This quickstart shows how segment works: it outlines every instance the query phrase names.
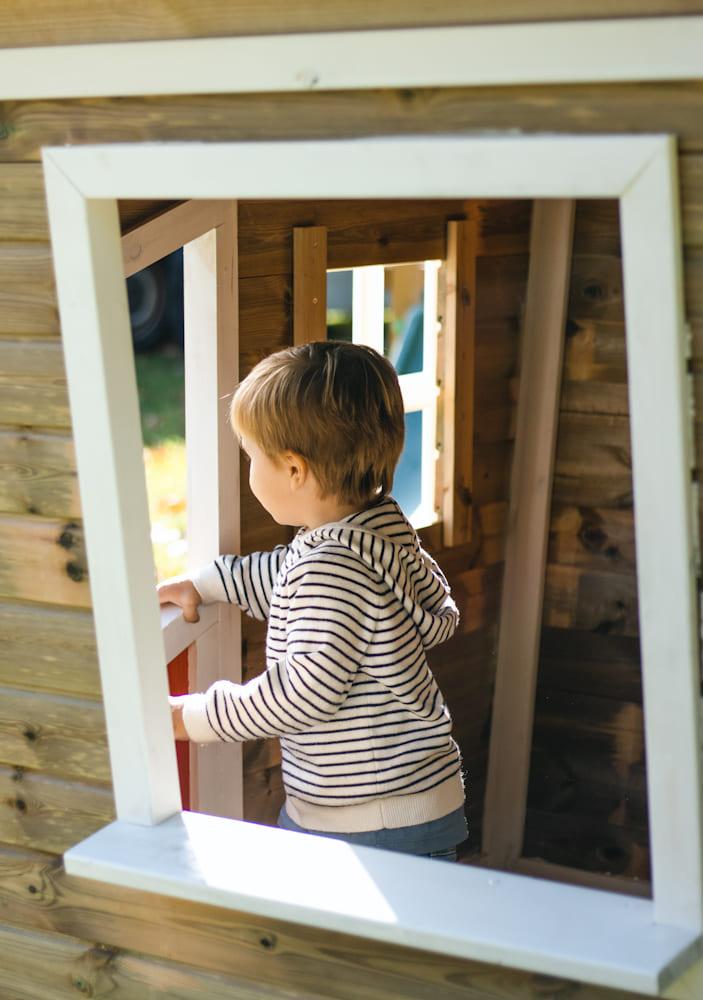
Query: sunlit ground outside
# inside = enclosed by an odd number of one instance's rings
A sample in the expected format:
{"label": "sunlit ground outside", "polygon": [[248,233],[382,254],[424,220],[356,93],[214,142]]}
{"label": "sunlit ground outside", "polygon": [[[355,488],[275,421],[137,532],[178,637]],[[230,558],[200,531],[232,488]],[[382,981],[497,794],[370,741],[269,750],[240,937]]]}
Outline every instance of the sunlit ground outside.
{"label": "sunlit ground outside", "polygon": [[151,525],[151,538],[158,581],[185,571],[187,547],[186,534],[186,470],[184,408],[184,373],[182,352],[176,346],[168,345],[159,351],[135,355],[144,447],[143,451]]}

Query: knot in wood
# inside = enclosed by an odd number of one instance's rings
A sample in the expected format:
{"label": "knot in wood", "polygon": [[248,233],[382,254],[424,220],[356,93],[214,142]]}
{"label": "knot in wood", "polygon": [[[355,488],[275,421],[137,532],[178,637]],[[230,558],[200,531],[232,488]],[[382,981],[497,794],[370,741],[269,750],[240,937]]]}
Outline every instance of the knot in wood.
{"label": "knot in wood", "polygon": [[277,939],[275,935],[269,932],[260,935],[259,944],[266,950],[270,951],[275,949],[277,944]]}

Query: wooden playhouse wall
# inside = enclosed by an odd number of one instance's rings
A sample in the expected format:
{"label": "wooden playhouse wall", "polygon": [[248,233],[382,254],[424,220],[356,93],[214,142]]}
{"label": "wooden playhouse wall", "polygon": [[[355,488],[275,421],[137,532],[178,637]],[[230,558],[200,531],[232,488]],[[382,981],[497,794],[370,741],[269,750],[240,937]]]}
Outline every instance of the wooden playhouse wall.
{"label": "wooden playhouse wall", "polygon": [[[119,141],[320,137],[494,130],[593,132],[673,132],[679,137],[687,314],[693,329],[692,377],[697,396],[703,384],[703,84],[664,83],[572,86],[13,102],[0,103],[0,811],[0,992],[39,1000],[84,995],[275,996],[366,997],[535,997],[566,990],[572,997],[616,999],[615,991],[559,984],[539,976],[464,962],[69,879],[60,867],[60,852],[112,818],[112,799],[60,340],[39,158],[41,145]],[[626,382],[616,218],[612,204],[579,204],[561,409],[526,853],[646,879],[647,855]],[[217,35],[244,32],[671,13],[667,4],[644,0],[506,3],[444,1],[436,12],[417,2],[273,5],[123,5],[119,14],[66,2],[61,17],[47,0],[32,4],[32,23],[18,0],[0,10],[2,44],[23,45]],[[445,562],[473,626],[453,641],[439,670],[450,701],[466,700],[466,739],[475,739],[476,802],[487,733],[474,725],[477,705],[489,705],[497,588],[484,550],[448,552]],[[478,359],[487,365],[477,397],[479,427],[498,395],[506,433],[486,443],[486,506],[507,500],[511,401],[515,393],[519,300],[511,308],[514,335],[489,339]],[[275,758],[257,745],[247,755],[252,810],[272,810],[279,791]],[[252,533],[247,544],[270,531],[246,505]],[[246,663],[255,663],[261,636],[251,633]],[[701,4],[679,2],[676,13],[699,13]],[[697,423],[695,444],[700,454],[703,436]],[[249,321],[242,298],[243,333]]]}

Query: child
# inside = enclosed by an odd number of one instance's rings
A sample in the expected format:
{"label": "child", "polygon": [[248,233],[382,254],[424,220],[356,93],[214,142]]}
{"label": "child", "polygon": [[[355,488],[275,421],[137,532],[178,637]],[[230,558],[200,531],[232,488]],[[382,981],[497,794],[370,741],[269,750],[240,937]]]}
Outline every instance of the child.
{"label": "child", "polygon": [[219,680],[207,692],[171,698],[176,737],[201,742],[280,737],[286,800],[278,819],[281,827],[409,853],[456,859],[456,846],[466,838],[461,757],[451,732],[451,719],[426,660],[426,651],[452,635],[459,617],[446,581],[389,492],[404,439],[404,412],[399,383],[392,365],[372,349],[338,342],[319,342],[279,351],[260,362],[234,392],[230,421],[250,462],[251,491],[278,523],[300,527],[292,542],[267,553],[220,557],[188,579],[179,578],[159,586],[160,602],[180,605],[187,620],[197,620],[197,605],[228,600],[258,619],[268,619],[265,672],[243,685]]}

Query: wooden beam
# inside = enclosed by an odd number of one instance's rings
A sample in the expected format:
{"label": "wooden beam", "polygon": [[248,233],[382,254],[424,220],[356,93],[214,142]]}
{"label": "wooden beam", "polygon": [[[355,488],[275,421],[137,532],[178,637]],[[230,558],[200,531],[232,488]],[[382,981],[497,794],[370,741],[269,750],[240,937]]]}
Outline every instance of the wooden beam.
{"label": "wooden beam", "polygon": [[465,221],[450,221],[447,225],[446,285],[442,381],[443,393],[443,474],[444,482],[442,511],[444,547],[450,547],[471,541],[473,497],[474,378],[475,368],[476,268],[478,234],[477,217],[475,209]]}
{"label": "wooden beam", "polygon": [[294,286],[293,304],[294,308],[293,323],[293,340],[295,345],[327,339],[327,295],[326,291],[327,277],[327,228],[322,226],[293,228],[293,264]]}
{"label": "wooden beam", "polygon": [[501,607],[495,687],[483,829],[483,850],[493,866],[508,866],[521,854],[524,828],[547,545],[562,366],[565,318],[569,286],[574,210],[573,200],[557,199],[534,203],[515,448],[512,471],[505,569]]}
{"label": "wooden beam", "polygon": [[122,237],[122,250],[125,278],[147,267],[209,231],[222,223],[222,201],[204,200],[187,201],[157,217],[136,227]]}

